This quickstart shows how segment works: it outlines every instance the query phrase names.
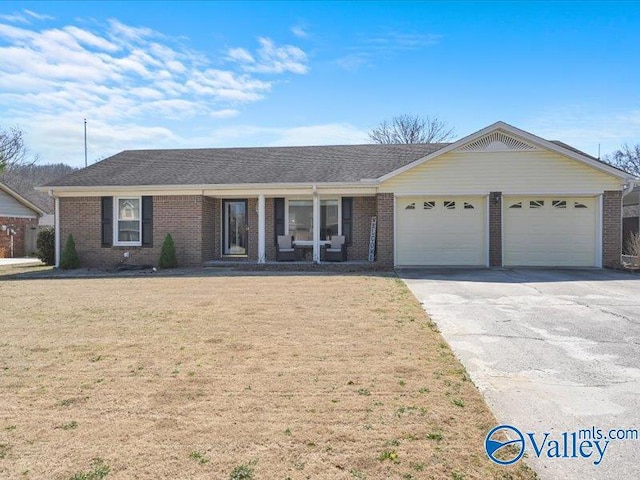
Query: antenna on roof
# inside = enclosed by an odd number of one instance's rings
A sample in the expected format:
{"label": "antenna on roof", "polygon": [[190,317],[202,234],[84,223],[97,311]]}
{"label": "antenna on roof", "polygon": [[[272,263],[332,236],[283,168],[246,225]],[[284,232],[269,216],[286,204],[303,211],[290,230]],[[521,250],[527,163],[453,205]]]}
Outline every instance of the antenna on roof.
{"label": "antenna on roof", "polygon": [[597,157],[599,161],[601,158],[601,152],[600,148],[601,146],[599,142],[598,147],[598,157]]}
{"label": "antenna on roof", "polygon": [[85,117],[84,122],[84,149],[85,165],[85,169],[87,166],[87,121]]}

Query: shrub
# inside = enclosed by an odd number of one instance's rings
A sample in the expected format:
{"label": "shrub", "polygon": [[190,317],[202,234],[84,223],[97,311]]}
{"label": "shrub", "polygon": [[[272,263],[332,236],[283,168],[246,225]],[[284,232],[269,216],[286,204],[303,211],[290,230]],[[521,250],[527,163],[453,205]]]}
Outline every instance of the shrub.
{"label": "shrub", "polygon": [[634,256],[640,256],[640,234],[632,232],[627,239],[625,247],[629,255]]}
{"label": "shrub", "polygon": [[77,254],[75,247],[75,243],[71,234],[69,234],[68,238],[63,251],[61,255],[60,264],[60,268],[65,270],[70,269],[76,269],[80,267],[80,260]]}
{"label": "shrub", "polygon": [[178,266],[174,242],[172,238],[171,234],[167,234],[164,239],[161,251],[159,262],[159,268],[164,269],[175,268]]}
{"label": "shrub", "polygon": [[37,239],[36,243],[37,247],[37,257],[44,263],[48,265],[53,265],[55,262],[55,231],[53,227],[47,227],[39,231],[37,235]]}

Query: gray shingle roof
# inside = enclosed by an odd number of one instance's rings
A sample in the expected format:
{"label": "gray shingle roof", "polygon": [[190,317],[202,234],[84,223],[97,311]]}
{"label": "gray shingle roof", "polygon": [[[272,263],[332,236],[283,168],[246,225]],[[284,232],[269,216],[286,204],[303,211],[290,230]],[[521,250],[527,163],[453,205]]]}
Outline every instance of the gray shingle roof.
{"label": "gray shingle roof", "polygon": [[444,147],[447,143],[433,144],[387,145],[353,145],[331,146],[238,148],[154,150],[131,150],[122,152],[53,182],[47,186],[123,186],[146,185],[186,185],[296,183],[351,182],[380,177]]}

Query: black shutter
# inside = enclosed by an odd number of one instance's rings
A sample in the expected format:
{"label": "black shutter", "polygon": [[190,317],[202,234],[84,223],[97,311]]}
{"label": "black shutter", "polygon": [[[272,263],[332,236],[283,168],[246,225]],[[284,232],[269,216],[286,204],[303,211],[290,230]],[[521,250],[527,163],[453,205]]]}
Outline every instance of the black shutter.
{"label": "black shutter", "polygon": [[111,247],[113,242],[113,197],[101,197],[101,247]]}
{"label": "black shutter", "polygon": [[352,241],[353,217],[352,215],[353,205],[353,197],[342,197],[342,235],[345,236],[345,242],[347,245],[351,245]]}
{"label": "black shutter", "polygon": [[285,198],[274,198],[274,241],[277,246],[277,236],[285,234]]}
{"label": "black shutter", "polygon": [[142,247],[153,247],[153,196],[142,196]]}

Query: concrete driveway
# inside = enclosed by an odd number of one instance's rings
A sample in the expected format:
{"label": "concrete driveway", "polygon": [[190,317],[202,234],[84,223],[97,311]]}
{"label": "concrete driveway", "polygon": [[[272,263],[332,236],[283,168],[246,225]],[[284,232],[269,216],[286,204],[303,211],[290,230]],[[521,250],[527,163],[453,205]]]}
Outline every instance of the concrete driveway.
{"label": "concrete driveway", "polygon": [[[608,479],[637,478],[640,471],[640,440],[601,440],[598,445],[605,450],[601,456],[594,442],[570,458],[575,450],[571,435],[563,437],[562,432],[577,432],[581,429],[601,428],[607,437],[609,429],[640,429],[640,276],[604,270],[542,270],[530,269],[464,270],[406,270],[398,272],[434,321],[485,397],[499,423],[516,426],[525,436],[527,461],[543,479]],[[538,458],[526,433],[533,433],[537,446],[541,446],[545,432],[550,434]],[[551,440],[559,441],[557,449]],[[593,465],[601,457],[600,465]]]}

